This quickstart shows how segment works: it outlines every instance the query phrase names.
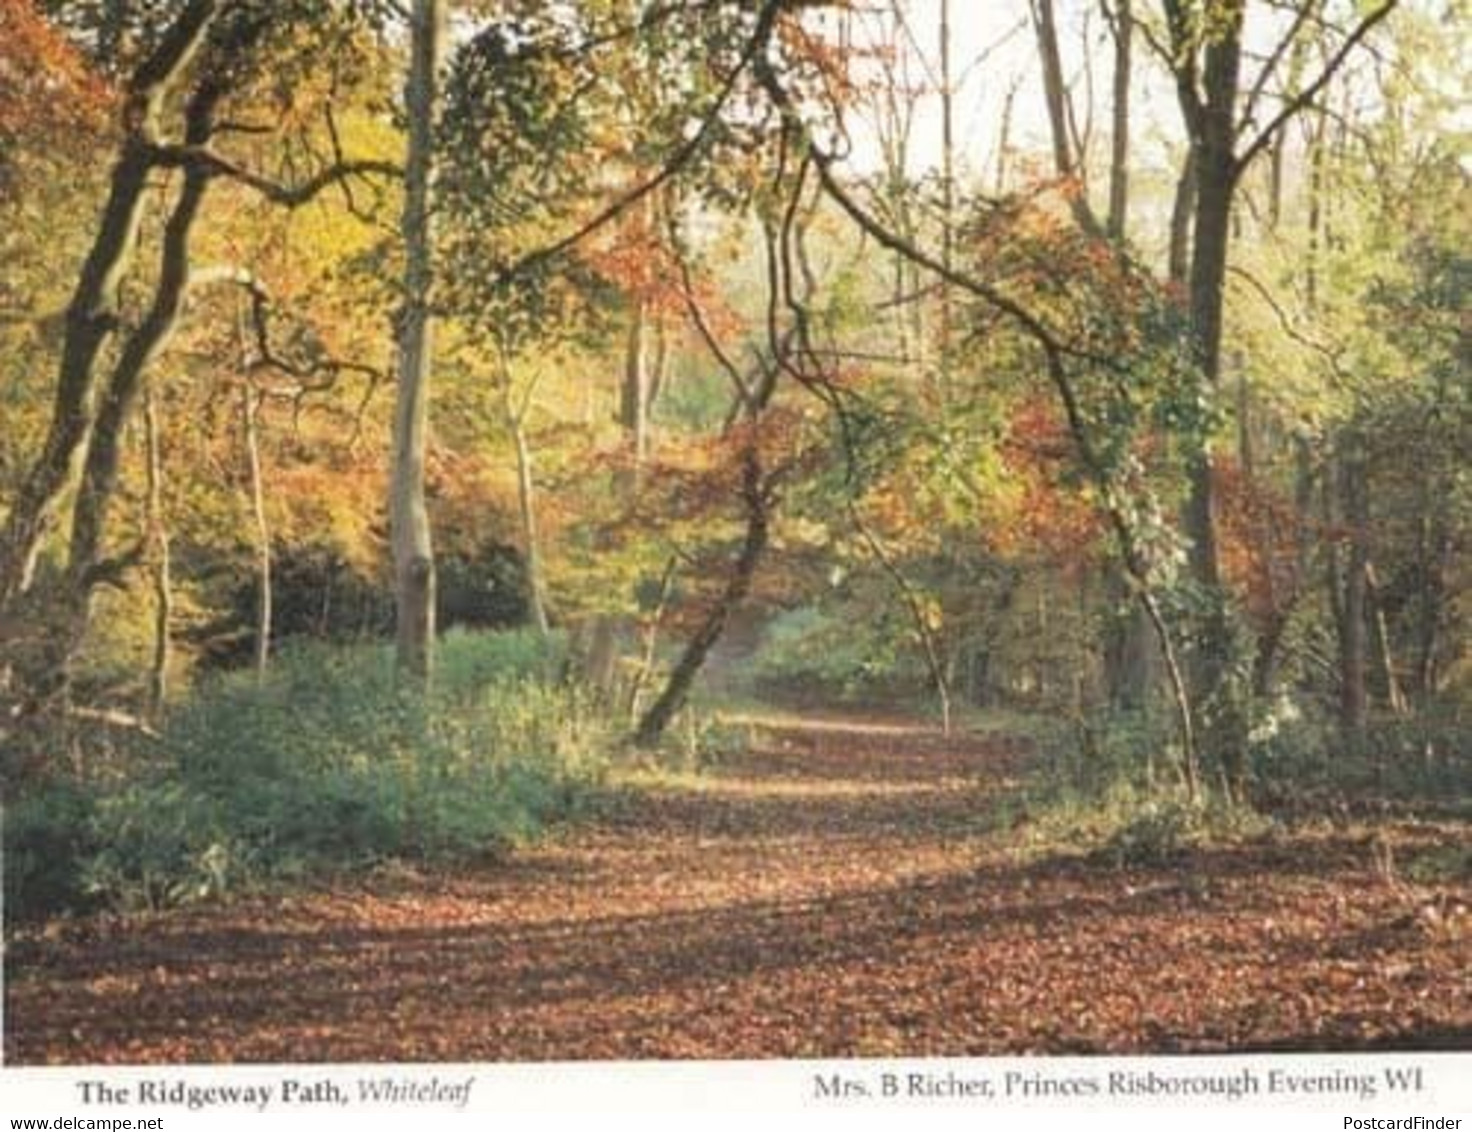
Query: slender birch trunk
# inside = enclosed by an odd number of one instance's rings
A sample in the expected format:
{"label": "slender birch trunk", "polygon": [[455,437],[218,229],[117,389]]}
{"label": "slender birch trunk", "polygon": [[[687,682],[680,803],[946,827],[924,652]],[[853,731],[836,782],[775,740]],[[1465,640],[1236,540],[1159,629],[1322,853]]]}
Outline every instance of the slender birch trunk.
{"label": "slender birch trunk", "polygon": [[391,524],[396,586],[396,656],[400,672],[427,685],[432,671],[435,628],[435,573],[431,532],[425,496],[425,476],[433,347],[432,289],[434,228],[430,200],[435,171],[434,146],[439,107],[440,68],[446,32],[445,0],[413,0],[411,62],[406,94],[409,134],[402,230],[406,254],[404,303],[399,330],[398,391],[393,442],[391,497]]}

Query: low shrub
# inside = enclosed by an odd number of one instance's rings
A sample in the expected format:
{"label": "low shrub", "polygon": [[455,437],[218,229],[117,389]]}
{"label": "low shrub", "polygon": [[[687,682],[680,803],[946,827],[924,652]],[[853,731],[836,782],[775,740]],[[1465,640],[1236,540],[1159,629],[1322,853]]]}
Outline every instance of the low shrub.
{"label": "low shrub", "polygon": [[43,792],[33,794],[3,808],[3,868],[6,911],[9,918],[44,918],[65,910],[85,908],[89,901],[83,870],[98,850],[94,795],[86,789],[69,783],[57,783]]}
{"label": "low shrub", "polygon": [[[1005,804],[1028,815],[1024,824],[1005,812],[995,822],[1001,828],[1023,827],[1023,848],[1068,848],[1100,854],[1119,865],[1167,864],[1195,845],[1261,834],[1284,822],[1402,814],[1464,819],[1472,812],[1472,754],[1465,746],[1465,723],[1454,714],[1427,712],[1413,718],[1378,718],[1353,742],[1347,741],[1333,718],[1310,710],[1285,697],[1259,708],[1249,739],[1246,798],[1227,799],[1221,766],[1203,765],[1199,798],[1187,798],[1180,769],[1180,746],[1172,720],[1137,712],[1055,723],[1037,731],[1040,765],[1033,789]],[[1456,860],[1426,863],[1426,870],[1459,868]]]}
{"label": "low shrub", "polygon": [[388,649],[306,645],[282,654],[263,683],[239,673],[202,687],[174,713],[153,755],[120,781],[51,785],[8,808],[4,838],[6,902],[12,918],[36,918],[101,904],[122,908],[153,908],[222,896],[232,891],[400,858],[443,860],[498,853],[574,811],[603,770],[604,728],[583,697],[559,681],[561,645],[525,633],[446,635],[433,691],[427,695],[398,685]]}
{"label": "low shrub", "polygon": [[1347,738],[1331,716],[1303,709],[1286,701],[1266,715],[1254,733],[1250,757],[1254,796],[1261,806],[1286,812],[1393,808],[1432,812],[1464,819],[1472,815],[1472,750],[1466,742],[1467,722],[1463,714],[1449,708],[1432,707],[1412,716],[1376,716],[1359,737]]}
{"label": "low shrub", "polygon": [[1028,815],[1025,823],[1003,814],[999,828],[1021,828],[1021,848],[1046,852],[1063,849],[1095,855],[1118,867],[1168,866],[1195,845],[1262,834],[1273,824],[1246,806],[1234,803],[1219,792],[1219,777],[1206,768],[1200,793],[1194,801],[1186,794],[1178,734],[1171,717],[1142,712],[1122,712],[1066,722],[1061,719],[1035,729],[1041,765],[1030,789],[1007,805]]}
{"label": "low shrub", "polygon": [[781,700],[803,695],[847,699],[868,699],[879,693],[887,700],[899,694],[923,693],[927,680],[920,658],[899,646],[905,635],[884,624],[882,618],[863,617],[846,610],[831,611],[807,606],[780,613],[768,626],[751,668],[751,679],[758,693]]}
{"label": "low shrub", "polygon": [[1008,815],[996,827],[1015,830],[1018,847],[1027,853],[1075,852],[1093,857],[1119,868],[1170,866],[1195,847],[1263,836],[1275,828],[1273,820],[1211,793],[1192,803],[1179,787],[1162,785],[1144,788],[1118,783],[1109,789],[1087,794],[1054,785],[1043,785],[1025,797],[1011,800],[1010,808],[1028,815],[1025,824]]}

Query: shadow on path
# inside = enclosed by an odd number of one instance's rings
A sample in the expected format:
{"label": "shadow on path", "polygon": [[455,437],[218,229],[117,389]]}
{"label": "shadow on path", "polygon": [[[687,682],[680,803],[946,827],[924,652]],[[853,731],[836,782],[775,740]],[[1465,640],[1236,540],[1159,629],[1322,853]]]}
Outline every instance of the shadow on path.
{"label": "shadow on path", "polygon": [[1001,851],[983,820],[997,793],[1023,772],[1027,752],[1018,744],[875,722],[761,726],[754,747],[702,783],[657,785],[615,796],[594,821],[571,836],[484,871],[363,882],[329,892],[18,937],[8,954],[6,1060],[20,1062],[467,1060],[973,1054],[1028,1051],[1141,1051],[1467,1044],[1466,957],[1457,939],[1400,927],[1398,896],[1366,883],[1366,856],[1352,840],[1322,839],[1312,846],[1248,845],[1192,854],[1188,870],[1114,870],[1080,858],[1025,860]]}

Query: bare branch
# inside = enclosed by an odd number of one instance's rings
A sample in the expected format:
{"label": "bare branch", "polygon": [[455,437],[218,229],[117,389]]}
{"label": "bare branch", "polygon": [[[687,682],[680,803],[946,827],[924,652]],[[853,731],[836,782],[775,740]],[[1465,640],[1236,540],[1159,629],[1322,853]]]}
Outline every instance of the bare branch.
{"label": "bare branch", "polygon": [[69,714],[75,718],[127,730],[135,731],[151,739],[161,739],[161,734],[147,721],[137,716],[113,709],[74,705],[69,710]]}
{"label": "bare branch", "polygon": [[308,204],[324,191],[354,177],[402,177],[404,168],[395,162],[379,159],[359,159],[337,163],[296,184],[285,184],[254,172],[207,146],[197,145],[154,145],[149,155],[156,166],[167,168],[188,167],[201,168],[213,176],[222,176],[246,186],[273,203],[291,209]]}
{"label": "bare branch", "polygon": [[86,571],[82,581],[84,586],[88,589],[105,586],[121,591],[125,588],[123,579],[126,574],[140,564],[146,556],[147,545],[145,541],[140,540],[127,550],[111,558],[93,563]]}
{"label": "bare branch", "polygon": [[369,386],[364,405],[385,376],[379,368],[366,363],[330,357],[316,359],[306,363],[294,361],[279,353],[271,343],[270,324],[273,304],[269,290],[258,277],[247,269],[233,265],[224,264],[195,269],[189,275],[190,290],[217,284],[229,284],[243,289],[250,298],[252,328],[256,358],[252,369],[273,369],[297,380],[301,384],[290,394],[298,399],[306,393],[320,392],[332,387],[341,373],[354,373],[367,377]]}
{"label": "bare branch", "polygon": [[278,126],[266,123],[255,123],[244,121],[227,119],[219,122],[213,127],[216,134],[232,133],[254,135],[268,135],[276,132]]}
{"label": "bare branch", "polygon": [[1303,0],[1296,12],[1292,25],[1275,46],[1260,69],[1256,80],[1245,101],[1242,117],[1239,126],[1239,131],[1245,131],[1254,121],[1257,104],[1263,94],[1267,84],[1289,48],[1294,42],[1305,25],[1310,19],[1317,0]]}
{"label": "bare branch", "polygon": [[1339,355],[1325,344],[1310,337],[1296,326],[1265,284],[1248,271],[1235,264],[1229,264],[1227,269],[1229,273],[1247,283],[1271,310],[1285,335],[1295,342],[1321,356],[1329,366],[1334,376],[1342,380],[1347,378],[1339,360]]}
{"label": "bare branch", "polygon": [[1282,107],[1278,113],[1235,160],[1232,175],[1234,179],[1240,176],[1250,163],[1270,142],[1283,125],[1312,102],[1333,78],[1349,54],[1366,35],[1395,9],[1400,0],[1385,0],[1380,6],[1368,14],[1346,38],[1315,79]]}
{"label": "bare branch", "polygon": [[751,385],[729,354],[720,343],[696,297],[693,276],[679,240],[675,219],[672,215],[667,218],[672,246],[680,273],[681,293],[692,322],[714,359],[733,384],[741,408],[749,407],[753,403],[754,393]]}

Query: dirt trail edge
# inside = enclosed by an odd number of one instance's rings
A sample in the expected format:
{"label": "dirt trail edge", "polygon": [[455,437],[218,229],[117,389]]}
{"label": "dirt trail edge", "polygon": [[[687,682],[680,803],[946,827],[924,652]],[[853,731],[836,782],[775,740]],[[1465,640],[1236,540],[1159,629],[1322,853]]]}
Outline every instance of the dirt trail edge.
{"label": "dirt trail edge", "polygon": [[1436,892],[1379,875],[1362,837],[1328,832],[1202,851],[1154,868],[1119,869],[1095,858],[1026,856],[994,828],[995,802],[1026,768],[1023,745],[993,737],[945,736],[903,723],[832,719],[754,726],[755,743],[706,778],[652,778],[613,797],[590,823],[507,861],[449,873],[386,873],[334,890],[130,920],[89,920],[19,933],[7,949],[5,1060],[10,1064],[727,1058],[1472,1047],[1472,1007],[1465,917],[1466,889]]}

